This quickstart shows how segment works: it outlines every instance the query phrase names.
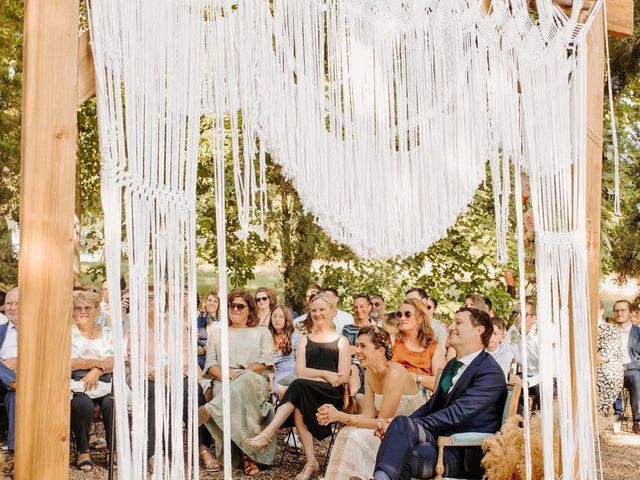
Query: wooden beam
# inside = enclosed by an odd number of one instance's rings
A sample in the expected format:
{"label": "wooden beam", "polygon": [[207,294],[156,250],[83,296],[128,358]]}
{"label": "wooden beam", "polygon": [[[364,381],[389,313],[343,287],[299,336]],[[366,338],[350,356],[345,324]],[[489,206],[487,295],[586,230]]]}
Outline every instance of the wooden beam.
{"label": "wooden beam", "polygon": [[79,0],[27,0],[25,4],[23,97],[21,154],[19,283],[20,289],[19,317],[20,321],[18,368],[15,474],[16,480],[63,479],[69,476],[70,355],[71,295],[73,272],[73,224],[75,184]]}
{"label": "wooden beam", "polygon": [[88,30],[78,37],[78,84],[77,105],[79,106],[96,94],[95,71],[90,41],[90,36]]}
{"label": "wooden beam", "polygon": [[620,38],[625,38],[633,35],[634,25],[634,0],[607,0],[607,27],[608,35]]}

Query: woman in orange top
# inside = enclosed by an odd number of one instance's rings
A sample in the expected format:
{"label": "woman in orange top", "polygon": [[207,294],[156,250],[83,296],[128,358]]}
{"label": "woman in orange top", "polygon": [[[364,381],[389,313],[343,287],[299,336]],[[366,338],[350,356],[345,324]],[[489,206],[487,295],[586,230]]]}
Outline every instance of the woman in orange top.
{"label": "woman in orange top", "polygon": [[433,332],[425,306],[422,302],[414,299],[405,299],[396,314],[399,319],[399,329],[394,347],[393,361],[401,364],[414,376],[418,386],[424,387],[433,392],[435,385],[437,372],[445,366],[446,361]]}

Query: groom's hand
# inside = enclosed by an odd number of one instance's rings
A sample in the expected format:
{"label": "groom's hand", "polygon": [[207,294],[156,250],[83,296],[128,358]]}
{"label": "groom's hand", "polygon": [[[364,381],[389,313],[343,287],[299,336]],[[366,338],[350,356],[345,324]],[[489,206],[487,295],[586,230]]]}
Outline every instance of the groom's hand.
{"label": "groom's hand", "polygon": [[384,436],[389,425],[393,419],[394,418],[390,418],[386,419],[378,419],[376,428],[374,432],[374,435],[382,440]]}

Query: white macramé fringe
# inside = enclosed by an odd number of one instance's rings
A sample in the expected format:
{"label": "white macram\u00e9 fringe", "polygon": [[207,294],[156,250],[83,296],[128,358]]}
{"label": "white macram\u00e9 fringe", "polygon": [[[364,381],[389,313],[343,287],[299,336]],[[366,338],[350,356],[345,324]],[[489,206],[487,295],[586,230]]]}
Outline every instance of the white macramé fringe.
{"label": "white macram\u00e9 fringe", "polygon": [[[423,250],[443,236],[472,199],[489,166],[493,186],[499,260],[506,260],[512,166],[515,174],[516,202],[521,201],[520,170],[530,176],[535,227],[545,477],[553,478],[553,378],[557,381],[564,478],[595,479],[593,402],[585,236],[586,82],[584,36],[590,24],[577,24],[578,0],[569,19],[548,0],[537,0],[538,20],[532,20],[524,0],[494,0],[488,15],[477,0],[108,0],[89,0],[90,23],[97,77],[107,269],[114,315],[117,404],[124,405],[124,339],[120,321],[118,288],[123,207],[131,291],[132,422],[124,409],[116,409],[120,478],[142,478],[146,470],[146,294],[152,278],[155,286],[156,351],[161,351],[165,324],[168,329],[169,355],[156,358],[156,371],[169,370],[167,397],[162,376],[156,383],[156,439],[155,478],[196,478],[198,474],[195,406],[190,410],[188,466],[182,468],[181,415],[170,415],[181,408],[180,348],[184,285],[188,286],[189,318],[195,318],[195,188],[201,115],[213,116],[220,297],[227,294],[224,201],[225,152],[230,151],[242,239],[251,231],[263,234],[266,205],[266,152],[279,163],[296,188],[305,207],[331,237],[367,257],[402,257]],[[230,479],[228,352],[226,322],[222,322],[225,478]],[[524,297],[522,207],[516,207],[522,299]],[[570,372],[569,309],[572,322],[575,372]],[[578,409],[572,410],[571,375],[576,375]],[[192,329],[191,374],[195,376],[195,334]],[[574,472],[574,454],[580,457],[580,471]],[[173,438],[171,455],[163,439]],[[527,448],[527,471],[532,465]]]}

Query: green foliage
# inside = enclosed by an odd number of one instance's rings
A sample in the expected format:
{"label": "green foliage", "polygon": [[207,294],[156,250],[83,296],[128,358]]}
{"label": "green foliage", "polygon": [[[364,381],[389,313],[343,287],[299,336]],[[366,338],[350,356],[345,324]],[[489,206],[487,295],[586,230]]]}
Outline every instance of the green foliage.
{"label": "green foliage", "polygon": [[[254,271],[258,263],[269,260],[271,249],[269,242],[261,238],[252,231],[245,242],[236,235],[240,228],[238,217],[236,194],[233,187],[234,183],[230,148],[225,148],[225,187],[226,221],[225,226],[226,238],[228,282],[231,286],[244,287],[246,283],[254,278]],[[205,246],[198,246],[198,257],[203,261],[217,266],[216,223],[214,178],[213,180],[215,140],[213,134],[211,118],[204,118],[201,127],[202,139],[200,149],[200,159],[198,167],[198,179],[196,187],[196,213],[197,217],[196,238],[207,238]],[[225,138],[225,146],[230,147],[230,138]]]}
{"label": "green foliage", "polygon": [[23,1],[14,0],[0,0],[0,7],[0,284],[11,285],[16,283],[17,275],[17,261],[12,248],[11,237],[5,221],[5,217],[18,221],[19,203],[21,120],[22,56]]}
{"label": "green foliage", "polygon": [[[616,104],[616,113],[620,135],[620,150],[622,154],[621,169],[621,202],[622,214],[620,218],[614,217],[609,206],[603,216],[603,230],[605,234],[603,240],[610,252],[610,259],[606,263],[606,267],[619,274],[620,280],[626,280],[640,275],[640,91],[640,77],[636,76],[619,95]],[[613,168],[611,160],[605,162],[605,171],[603,182],[604,205],[611,205],[613,195]],[[608,149],[606,158],[611,159],[612,153]]]}
{"label": "green foliage", "polygon": [[634,32],[633,36],[623,39],[616,39],[610,38],[610,57],[613,85],[616,92],[621,92],[626,89],[627,84],[634,81],[640,72],[640,0],[634,0]]}
{"label": "green foliage", "polygon": [[[460,306],[466,294],[477,293],[489,296],[492,300],[497,314],[509,318],[513,300],[503,282],[503,269],[496,262],[495,221],[490,187],[482,186],[467,210],[449,230],[447,236],[434,244],[425,252],[404,259],[386,260],[367,260],[352,258],[345,264],[326,264],[320,267],[323,285],[335,287],[348,296],[363,292],[368,294],[379,293],[385,298],[388,311],[395,309],[402,300],[407,289],[415,286],[422,287],[439,301],[438,313],[445,320]],[[504,267],[514,268],[516,246],[512,238],[508,240],[512,263]]]}

